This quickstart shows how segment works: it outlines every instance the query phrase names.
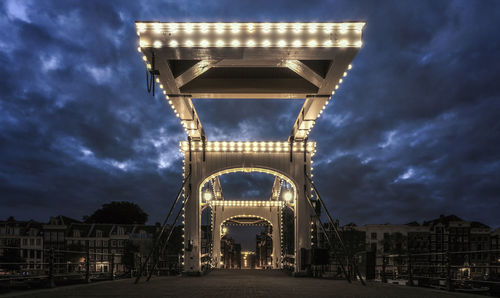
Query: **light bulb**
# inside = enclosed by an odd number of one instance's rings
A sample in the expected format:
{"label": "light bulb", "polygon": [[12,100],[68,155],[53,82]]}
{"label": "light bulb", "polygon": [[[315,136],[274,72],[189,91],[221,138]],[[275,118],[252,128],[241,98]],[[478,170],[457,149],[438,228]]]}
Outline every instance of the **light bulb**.
{"label": "light bulb", "polygon": [[209,28],[209,25],[206,23],[201,23],[200,26],[200,31],[203,33],[207,33]]}
{"label": "light bulb", "polygon": [[301,32],[302,28],[302,24],[301,23],[298,23],[294,24],[293,28],[294,33],[298,33],[297,34]]}
{"label": "light bulb", "polygon": [[208,40],[202,40],[200,43],[201,47],[208,47],[209,45],[209,44]]}
{"label": "light bulb", "polygon": [[234,24],[231,24],[231,32],[236,34],[237,33],[241,32],[240,31],[240,24],[236,23],[232,23]]}
{"label": "light bulb", "polygon": [[146,30],[146,24],[144,23],[139,23],[138,22],[137,27],[140,33],[145,32]]}
{"label": "light bulb", "polygon": [[271,24],[267,23],[264,23],[262,26],[263,32],[265,33],[269,33],[271,29]]}
{"label": "light bulb", "polygon": [[316,40],[311,40],[308,42],[308,46],[311,47],[316,47],[317,45],[317,44]]}
{"label": "light bulb", "polygon": [[170,23],[169,25],[169,29],[172,33],[176,33],[178,30],[178,24],[174,23]]}
{"label": "light bulb", "polygon": [[233,40],[231,44],[233,47],[238,47],[240,45],[240,41],[238,40]]}
{"label": "light bulb", "polygon": [[286,24],[282,23],[278,24],[278,31],[281,35],[282,34],[286,32]]}
{"label": "light bulb", "polygon": [[194,25],[191,23],[186,23],[184,26],[185,31],[187,34],[191,34],[193,31]]}
{"label": "light bulb", "polygon": [[312,23],[310,24],[309,25],[309,33],[316,33],[317,29],[317,25],[318,24]]}
{"label": "light bulb", "polygon": [[290,190],[286,190],[283,194],[283,197],[286,202],[290,202],[292,200],[293,196],[292,192]]}
{"label": "light bulb", "polygon": [[215,25],[216,31],[216,32],[220,34],[223,33],[224,29],[224,24],[222,23],[218,23]]}

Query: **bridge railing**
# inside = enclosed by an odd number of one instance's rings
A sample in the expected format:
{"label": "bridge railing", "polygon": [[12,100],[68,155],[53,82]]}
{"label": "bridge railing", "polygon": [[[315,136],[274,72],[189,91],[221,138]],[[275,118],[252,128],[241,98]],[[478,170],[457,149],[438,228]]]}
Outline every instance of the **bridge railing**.
{"label": "bridge railing", "polygon": [[44,248],[0,246],[0,293],[9,291],[13,289],[52,287],[60,285],[105,280],[110,280],[120,276],[123,270],[117,270],[120,265],[120,259],[123,255],[120,253],[95,252],[89,248],[86,250],[79,250]]}
{"label": "bridge railing", "polygon": [[384,254],[376,255],[372,261],[372,265],[368,273],[374,280],[386,283],[405,285],[437,288],[450,291],[471,292],[495,296],[500,296],[500,249],[491,249],[489,250],[449,251],[439,252],[410,253],[402,254]]}

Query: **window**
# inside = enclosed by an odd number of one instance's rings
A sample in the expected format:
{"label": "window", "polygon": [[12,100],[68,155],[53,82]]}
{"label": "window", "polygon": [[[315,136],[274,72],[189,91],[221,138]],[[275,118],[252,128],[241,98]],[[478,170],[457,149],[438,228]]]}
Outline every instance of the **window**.
{"label": "window", "polygon": [[74,230],[73,233],[73,237],[80,237],[80,230]]}
{"label": "window", "polygon": [[102,231],[101,230],[97,230],[96,233],[96,237],[102,237]]}
{"label": "window", "polygon": [[25,247],[27,244],[27,239],[25,238],[23,240],[22,238],[22,243]]}
{"label": "window", "polygon": [[376,232],[372,232],[371,234],[371,238],[372,240],[376,240],[377,238],[377,233]]}
{"label": "window", "polygon": [[117,232],[118,235],[124,235],[125,233],[124,228],[122,227],[118,227]]}
{"label": "window", "polygon": [[94,240],[89,240],[89,245],[90,247],[94,247]]}
{"label": "window", "polygon": [[108,241],[107,240],[103,240],[102,242],[102,246],[104,247],[108,247]]}
{"label": "window", "polygon": [[29,241],[31,246],[33,246],[35,243],[35,239],[31,238]]}
{"label": "window", "polygon": [[41,239],[39,238],[36,239],[36,244],[37,246],[41,245]]}
{"label": "window", "polygon": [[116,247],[116,240],[112,240],[111,243],[111,245],[112,247]]}

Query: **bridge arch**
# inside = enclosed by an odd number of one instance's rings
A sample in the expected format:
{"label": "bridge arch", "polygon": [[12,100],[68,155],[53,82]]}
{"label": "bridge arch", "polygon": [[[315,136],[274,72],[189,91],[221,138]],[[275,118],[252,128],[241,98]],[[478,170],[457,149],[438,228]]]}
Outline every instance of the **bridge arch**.
{"label": "bridge arch", "polygon": [[249,173],[256,172],[264,173],[268,174],[273,175],[281,179],[286,181],[292,188],[292,203],[295,203],[298,195],[297,190],[297,183],[290,177],[278,170],[267,167],[240,167],[231,167],[223,169],[220,169],[217,171],[208,175],[198,186],[198,193],[199,193],[198,197],[201,206],[203,201],[203,197],[202,188],[210,181],[215,178],[225,174],[241,172]]}
{"label": "bridge arch", "polygon": [[215,205],[212,211],[213,245],[213,249],[212,256],[213,260],[212,264],[218,269],[221,265],[222,258],[221,249],[221,241],[224,234],[223,229],[224,224],[231,220],[238,218],[258,218],[267,222],[271,227],[271,237],[273,245],[271,258],[273,268],[281,268],[281,258],[282,254],[281,235],[281,206],[267,207],[251,207],[251,208],[243,206],[225,206],[223,209]]}

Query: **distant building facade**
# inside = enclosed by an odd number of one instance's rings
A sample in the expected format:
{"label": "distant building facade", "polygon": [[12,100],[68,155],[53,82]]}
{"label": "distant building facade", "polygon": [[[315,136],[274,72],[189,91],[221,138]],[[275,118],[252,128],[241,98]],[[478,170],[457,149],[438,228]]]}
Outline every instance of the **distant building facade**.
{"label": "distant building facade", "polygon": [[[29,274],[37,274],[46,273],[50,263],[54,264],[54,273],[81,272],[87,270],[86,261],[88,257],[90,272],[94,273],[125,272],[129,269],[124,258],[127,254],[132,255],[128,259],[136,268],[145,261],[146,257],[153,247],[153,243],[160,229],[160,225],[88,224],[63,216],[51,217],[46,224],[29,221],[17,221],[11,218],[6,221],[0,221],[0,257],[17,258],[22,265],[17,268],[10,268],[10,270],[19,271]],[[169,262],[180,262],[180,257],[182,245],[180,240],[180,230],[176,228],[176,238],[173,245],[169,245],[160,258],[160,266],[172,267]],[[167,259],[173,254],[173,258]]]}

